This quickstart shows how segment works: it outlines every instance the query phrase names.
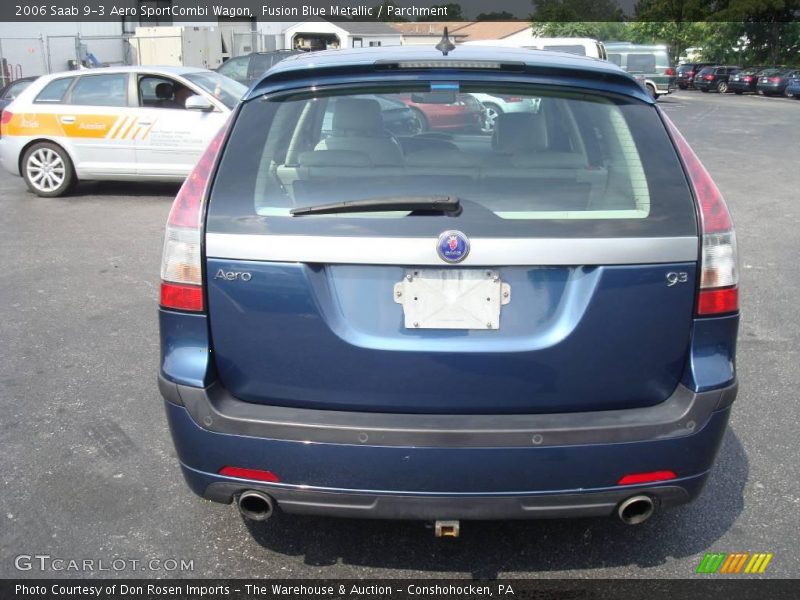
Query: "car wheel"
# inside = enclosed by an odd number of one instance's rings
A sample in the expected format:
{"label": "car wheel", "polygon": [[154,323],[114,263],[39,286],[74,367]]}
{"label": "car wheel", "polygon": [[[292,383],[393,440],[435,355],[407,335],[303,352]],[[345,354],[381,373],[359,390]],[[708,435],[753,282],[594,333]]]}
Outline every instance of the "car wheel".
{"label": "car wheel", "polygon": [[788,86],[784,90],[784,95],[789,98],[791,98],[795,95],[791,93],[790,92]]}
{"label": "car wheel", "polygon": [[415,134],[419,133],[423,133],[429,130],[429,126],[428,121],[424,114],[420,110],[415,108],[411,108],[414,115],[415,120],[415,124],[413,127],[415,131]]}
{"label": "car wheel", "polygon": [[650,84],[646,84],[647,91],[651,98],[655,100],[657,100],[658,96],[658,94],[654,86]]}
{"label": "car wheel", "polygon": [[722,94],[726,93],[728,90],[728,84],[723,81],[718,83],[717,87],[717,91]]}
{"label": "car wheel", "polygon": [[502,110],[497,105],[490,103],[484,103],[485,113],[485,117],[483,125],[481,127],[481,132],[489,134],[493,133],[497,123],[498,118],[502,114]]}
{"label": "car wheel", "polygon": [[41,142],[33,145],[26,151],[22,161],[22,174],[29,189],[36,194],[42,197],[57,197],[66,193],[76,180],[72,163],[67,153],[58,145],[47,142]]}

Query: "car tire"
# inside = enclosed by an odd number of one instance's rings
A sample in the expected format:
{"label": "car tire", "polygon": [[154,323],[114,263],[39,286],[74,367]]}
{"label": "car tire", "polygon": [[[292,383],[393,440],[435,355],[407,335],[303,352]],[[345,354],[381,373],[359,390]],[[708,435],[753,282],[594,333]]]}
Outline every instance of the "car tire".
{"label": "car tire", "polygon": [[659,95],[656,90],[654,86],[650,84],[646,84],[646,88],[648,93],[653,100],[657,100]]}
{"label": "car tire", "polygon": [[415,108],[411,108],[417,122],[417,133],[426,133],[429,129],[429,124],[427,119],[423,113],[419,109]]}
{"label": "car tire", "polygon": [[791,93],[789,91],[788,85],[784,90],[784,96],[788,98],[791,98],[795,95]]}
{"label": "car tire", "polygon": [[30,191],[41,197],[53,198],[61,196],[68,192],[77,181],[71,159],[64,149],[54,143],[46,142],[41,142],[33,145],[25,151],[21,165],[21,173]]}
{"label": "car tire", "polygon": [[484,103],[484,105],[486,112],[484,124],[481,128],[481,132],[485,134],[493,134],[499,116],[503,114],[502,109],[497,105],[493,103]]}
{"label": "car tire", "polygon": [[728,83],[723,81],[718,83],[716,88],[718,93],[722,94],[727,93],[728,89]]}

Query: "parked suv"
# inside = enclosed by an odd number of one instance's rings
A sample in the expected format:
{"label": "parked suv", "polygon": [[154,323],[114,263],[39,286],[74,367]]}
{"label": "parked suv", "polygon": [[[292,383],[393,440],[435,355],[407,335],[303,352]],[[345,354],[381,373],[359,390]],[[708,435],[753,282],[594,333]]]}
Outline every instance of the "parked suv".
{"label": "parked suv", "polygon": [[668,45],[642,45],[619,42],[606,42],[605,46],[608,54],[608,60],[635,76],[652,98],[656,99],[660,96],[671,93],[676,90],[676,73],[672,65]]}
{"label": "parked suv", "polygon": [[688,89],[694,87],[694,81],[695,77],[700,70],[708,66],[713,66],[713,63],[683,63],[677,67],[676,85],[681,89]]}
{"label": "parked suv", "polygon": [[[457,535],[459,520],[617,515],[626,523],[642,523],[655,512],[697,497],[712,467],[736,393],[735,352],[739,318],[735,235],[723,198],[685,139],[634,79],[610,62],[518,49],[460,46],[445,56],[433,49],[408,46],[323,53],[280,63],[251,88],[180,190],[168,218],[161,274],[159,384],[182,471],[193,492],[212,501],[236,504],[246,518],[263,520],[278,512],[361,517],[434,520],[441,535]],[[388,131],[375,98],[410,98],[445,107],[472,93],[519,96],[533,101],[536,110],[500,115],[492,137],[460,132],[398,135]]]}
{"label": "parked suv", "polygon": [[274,50],[276,51],[256,52],[241,56],[231,58],[215,69],[217,72],[243,84],[248,86],[262,75],[266,71],[279,62],[291,56],[302,52],[298,50]]}
{"label": "parked suv", "polygon": [[728,84],[730,76],[740,71],[742,67],[734,66],[716,66],[712,67],[704,67],[695,77],[693,86],[703,92],[716,91],[720,93],[727,93],[730,85]]}

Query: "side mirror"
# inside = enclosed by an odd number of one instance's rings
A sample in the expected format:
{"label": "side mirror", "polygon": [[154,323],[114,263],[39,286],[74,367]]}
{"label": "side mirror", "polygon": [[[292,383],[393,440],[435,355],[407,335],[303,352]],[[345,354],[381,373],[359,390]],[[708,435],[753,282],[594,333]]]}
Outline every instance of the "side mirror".
{"label": "side mirror", "polygon": [[205,97],[201,95],[192,95],[185,101],[185,108],[189,110],[195,110],[203,112],[209,112],[214,110],[213,104]]}

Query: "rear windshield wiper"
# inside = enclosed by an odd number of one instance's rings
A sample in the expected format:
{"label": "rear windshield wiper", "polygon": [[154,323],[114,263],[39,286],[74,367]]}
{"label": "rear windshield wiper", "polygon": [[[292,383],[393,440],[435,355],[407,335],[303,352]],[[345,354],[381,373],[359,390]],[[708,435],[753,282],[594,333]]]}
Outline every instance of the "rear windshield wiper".
{"label": "rear windshield wiper", "polygon": [[341,213],[378,212],[385,211],[408,211],[415,215],[424,214],[447,214],[454,216],[460,215],[461,208],[459,199],[454,196],[392,196],[333,203],[292,209],[289,213],[294,216],[333,214]]}

